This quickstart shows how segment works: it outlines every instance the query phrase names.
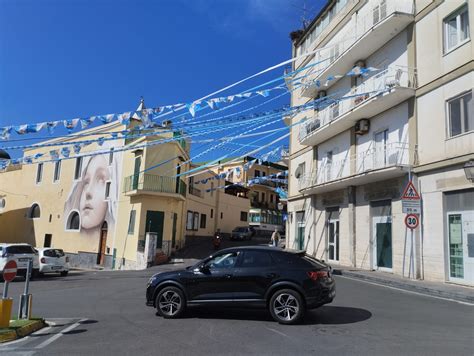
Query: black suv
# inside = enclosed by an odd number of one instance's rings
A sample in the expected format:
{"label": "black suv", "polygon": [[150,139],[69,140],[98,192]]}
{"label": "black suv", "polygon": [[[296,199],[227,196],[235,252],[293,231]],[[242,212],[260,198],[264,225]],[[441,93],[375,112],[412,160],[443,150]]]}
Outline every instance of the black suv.
{"label": "black suv", "polygon": [[146,293],[147,305],[156,307],[159,314],[166,318],[175,318],[181,316],[187,306],[196,305],[227,305],[231,306],[252,305],[266,307],[276,321],[285,324],[296,323],[302,318],[306,309],[312,309],[331,302],[335,296],[335,282],[332,276],[331,267],[318,260],[306,255],[304,251],[282,250],[276,247],[258,246],[250,246],[224,249],[186,269],[155,274],[148,282]]}

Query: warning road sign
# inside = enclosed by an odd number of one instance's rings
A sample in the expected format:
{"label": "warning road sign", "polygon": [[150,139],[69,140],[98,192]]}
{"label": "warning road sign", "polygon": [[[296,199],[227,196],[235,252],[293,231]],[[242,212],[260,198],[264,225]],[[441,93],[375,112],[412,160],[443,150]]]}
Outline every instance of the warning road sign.
{"label": "warning road sign", "polygon": [[408,214],[405,218],[405,223],[408,228],[412,229],[412,230],[417,228],[419,224],[419,218],[417,215],[413,214]]}
{"label": "warning road sign", "polygon": [[402,200],[420,200],[420,196],[417,191],[415,187],[411,181],[409,181],[404,191],[402,196]]}

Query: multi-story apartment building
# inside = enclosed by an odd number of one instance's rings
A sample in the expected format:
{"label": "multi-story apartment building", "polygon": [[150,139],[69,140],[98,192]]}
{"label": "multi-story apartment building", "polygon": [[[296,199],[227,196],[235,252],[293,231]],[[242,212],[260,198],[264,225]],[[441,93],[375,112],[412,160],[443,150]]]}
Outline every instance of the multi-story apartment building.
{"label": "multi-story apartment building", "polygon": [[[111,133],[123,132],[141,124],[133,119],[127,125],[116,122],[81,131],[81,136],[68,136],[42,142],[43,146],[25,150],[25,157],[40,153],[49,158],[50,150],[70,146],[71,154],[69,158],[61,156],[59,160],[33,164],[10,166],[0,174],[0,242],[26,242],[38,247],[55,247],[64,249],[68,253],[71,265],[85,267],[100,266],[117,269],[131,269],[147,267],[144,253],[147,232],[155,233],[157,237],[156,248],[167,254],[184,245],[186,184],[183,180],[174,176],[188,169],[189,153],[189,143],[184,140],[169,141],[176,134],[171,127],[156,127],[145,136],[132,131],[135,136],[111,139]],[[72,142],[94,140],[75,155],[72,151]],[[98,151],[106,153],[97,155]],[[157,144],[161,139],[165,142]],[[49,147],[43,145],[57,145]]]}
{"label": "multi-story apartment building", "polygon": [[[294,71],[304,67],[302,85],[292,87],[292,105],[296,106],[315,100],[314,110],[307,110],[284,120],[291,125],[289,170],[288,225],[288,246],[305,249],[317,257],[336,264],[386,271],[409,277],[474,284],[474,276],[461,270],[473,269],[467,241],[474,239],[473,185],[464,174],[463,165],[473,157],[474,150],[472,96],[473,79],[472,68],[473,49],[470,40],[472,34],[469,25],[473,1],[349,0],[330,0],[305,30],[293,33],[293,56],[297,57],[309,52],[315,52],[294,62]],[[410,178],[422,195],[421,225],[412,236],[405,226],[401,199],[402,193]]]}
{"label": "multi-story apartment building", "polygon": [[[286,190],[288,185],[283,181],[287,178],[284,173],[287,169],[286,165],[266,161],[257,163],[256,159],[252,157],[245,157],[239,160],[228,162],[223,162],[211,169],[217,174],[221,174],[225,172],[238,170],[239,174],[233,174],[228,177],[225,184],[235,184],[225,190],[229,193],[239,196],[250,198],[250,205],[247,216],[248,224],[254,228],[259,235],[270,235],[276,228],[280,231],[284,231],[285,225],[283,221],[283,217],[286,210],[286,205],[280,203],[280,198],[278,193],[275,189],[279,187]],[[245,225],[245,214],[241,213],[241,225]],[[242,188],[236,184],[241,184],[246,183],[248,187]]]}

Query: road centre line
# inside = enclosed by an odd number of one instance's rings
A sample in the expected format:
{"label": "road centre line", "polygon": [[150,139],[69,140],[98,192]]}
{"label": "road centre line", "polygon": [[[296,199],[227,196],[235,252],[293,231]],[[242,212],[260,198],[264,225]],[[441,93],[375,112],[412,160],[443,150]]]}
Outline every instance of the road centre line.
{"label": "road centre line", "polygon": [[400,291],[404,292],[418,295],[443,300],[457,303],[470,306],[474,306],[474,303],[465,302],[452,299],[443,297],[435,296],[418,292],[414,291],[406,290],[401,288],[390,286],[385,285],[383,284],[370,281],[362,280],[364,279],[355,278],[347,276],[338,275],[338,277],[361,282],[370,284],[383,287]]}
{"label": "road centre line", "polygon": [[35,347],[35,349],[40,349],[45,347],[58,339],[66,333],[72,330],[77,327],[83,322],[87,320],[87,318],[84,318],[73,324],[56,334],[52,336],[40,344]]}

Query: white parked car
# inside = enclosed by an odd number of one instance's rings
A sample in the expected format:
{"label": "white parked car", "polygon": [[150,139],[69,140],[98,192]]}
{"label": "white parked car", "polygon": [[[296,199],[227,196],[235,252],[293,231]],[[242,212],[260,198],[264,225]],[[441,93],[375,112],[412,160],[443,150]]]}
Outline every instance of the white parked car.
{"label": "white parked car", "polygon": [[67,257],[62,249],[50,248],[42,248],[38,249],[39,255],[39,271],[41,274],[46,273],[60,273],[62,277],[67,275],[69,271],[69,258]]}
{"label": "white parked car", "polygon": [[29,260],[33,259],[33,264],[32,277],[38,276],[39,270],[39,260],[38,253],[31,245],[24,243],[18,243],[8,244],[2,243],[0,246],[0,271],[3,271],[5,264],[10,260],[14,260],[17,264],[17,268],[18,270],[17,275],[22,276],[26,276],[26,272],[28,267]]}

